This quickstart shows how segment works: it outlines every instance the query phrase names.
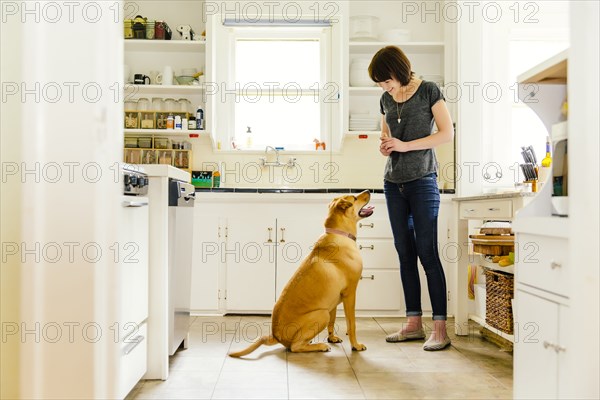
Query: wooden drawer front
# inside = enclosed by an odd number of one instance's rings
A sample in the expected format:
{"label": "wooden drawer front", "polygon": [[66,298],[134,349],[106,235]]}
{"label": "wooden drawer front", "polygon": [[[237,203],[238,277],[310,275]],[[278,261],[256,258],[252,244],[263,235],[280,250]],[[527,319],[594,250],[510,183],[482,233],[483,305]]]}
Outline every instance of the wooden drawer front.
{"label": "wooden drawer front", "polygon": [[121,356],[119,382],[119,391],[118,398],[124,398],[138,382],[146,372],[147,368],[147,323],[142,323],[137,331],[133,332],[128,336],[121,339]]}
{"label": "wooden drawer front", "polygon": [[495,200],[493,201],[471,201],[461,202],[459,214],[461,219],[513,219],[513,209],[511,200]]}
{"label": "wooden drawer front", "polygon": [[568,241],[565,239],[527,234],[517,234],[515,246],[516,254],[515,256],[516,264],[515,270],[517,275],[517,281],[547,291],[563,296],[568,297],[568,290],[570,282],[568,264],[567,266],[568,254]]}
{"label": "wooden drawer front", "polygon": [[365,218],[367,219],[360,220],[357,224],[357,238],[391,238],[393,237],[389,221],[387,218]]}
{"label": "wooden drawer front", "polygon": [[358,239],[357,244],[363,260],[363,268],[378,269],[392,269],[399,270],[399,260],[392,240],[388,239]]}
{"label": "wooden drawer front", "polygon": [[403,304],[400,278],[400,274],[398,270],[376,270],[364,269],[362,273],[362,278],[359,282],[356,296],[356,310],[399,310]]}

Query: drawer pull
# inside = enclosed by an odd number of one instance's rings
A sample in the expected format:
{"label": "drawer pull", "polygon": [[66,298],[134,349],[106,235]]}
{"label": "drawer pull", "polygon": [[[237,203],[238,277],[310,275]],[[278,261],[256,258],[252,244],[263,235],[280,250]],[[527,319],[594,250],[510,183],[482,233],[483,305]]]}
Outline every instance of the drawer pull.
{"label": "drawer pull", "polygon": [[271,237],[272,232],[273,228],[269,227],[268,230],[268,238],[267,242],[270,243],[274,242],[273,241]]}
{"label": "drawer pull", "polygon": [[488,211],[500,211],[500,208],[495,208],[491,207],[493,208],[488,208]]}
{"label": "drawer pull", "polygon": [[359,226],[360,228],[365,227],[374,228],[374,223],[370,223],[368,224],[366,223],[362,224],[364,223],[359,223]]}
{"label": "drawer pull", "polygon": [[284,236],[285,230],[285,228],[280,228],[281,233],[281,237],[280,242],[283,243],[285,242]]}
{"label": "drawer pull", "polygon": [[562,264],[558,262],[552,261],[551,261],[550,265],[553,270],[557,268],[561,268],[562,266]]}
{"label": "drawer pull", "polygon": [[470,209],[465,209],[466,212],[474,212],[477,210],[472,208]]}
{"label": "drawer pull", "polygon": [[367,279],[374,280],[374,276],[373,274],[369,276],[362,276],[360,277],[361,281],[363,279]]}
{"label": "drawer pull", "polygon": [[363,249],[367,249],[374,250],[374,245],[367,246],[359,245],[359,249],[361,250]]}
{"label": "drawer pull", "polygon": [[557,344],[546,341],[544,341],[543,344],[544,348],[547,349],[551,348],[552,349],[557,353],[566,351],[566,348]]}
{"label": "drawer pull", "polygon": [[125,355],[127,355],[131,353],[145,338],[143,335],[139,335],[135,337],[134,337],[129,344],[125,347],[123,351]]}

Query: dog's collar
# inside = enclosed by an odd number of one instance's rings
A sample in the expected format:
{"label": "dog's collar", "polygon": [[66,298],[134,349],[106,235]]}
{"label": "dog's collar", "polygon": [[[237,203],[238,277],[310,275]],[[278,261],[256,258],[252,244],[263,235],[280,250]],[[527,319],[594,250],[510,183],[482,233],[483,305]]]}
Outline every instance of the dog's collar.
{"label": "dog's collar", "polygon": [[326,233],[329,233],[341,235],[349,238],[355,241],[356,241],[357,238],[353,234],[339,230],[331,228],[327,228],[325,229]]}

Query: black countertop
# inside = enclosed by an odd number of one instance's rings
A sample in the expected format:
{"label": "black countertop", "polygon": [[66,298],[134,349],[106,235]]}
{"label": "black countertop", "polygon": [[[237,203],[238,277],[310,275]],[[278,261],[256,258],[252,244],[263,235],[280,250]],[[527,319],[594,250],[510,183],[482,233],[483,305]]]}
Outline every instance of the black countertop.
{"label": "black countertop", "polygon": [[[359,193],[367,189],[371,193],[378,193],[383,194],[383,189],[357,188],[311,188],[307,189],[297,188],[196,188],[196,192],[236,193],[331,193],[335,194],[344,193]],[[440,189],[440,194],[454,194],[456,190],[452,189]]]}

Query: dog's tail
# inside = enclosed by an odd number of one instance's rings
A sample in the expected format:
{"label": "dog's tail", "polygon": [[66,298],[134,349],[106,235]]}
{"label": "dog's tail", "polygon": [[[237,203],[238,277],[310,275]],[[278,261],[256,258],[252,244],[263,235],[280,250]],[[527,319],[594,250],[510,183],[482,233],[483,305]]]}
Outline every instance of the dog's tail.
{"label": "dog's tail", "polygon": [[227,354],[231,357],[241,357],[251,353],[255,350],[262,345],[272,346],[280,342],[273,336],[271,335],[265,335],[260,338],[255,342],[251,345],[245,349],[237,352]]}

